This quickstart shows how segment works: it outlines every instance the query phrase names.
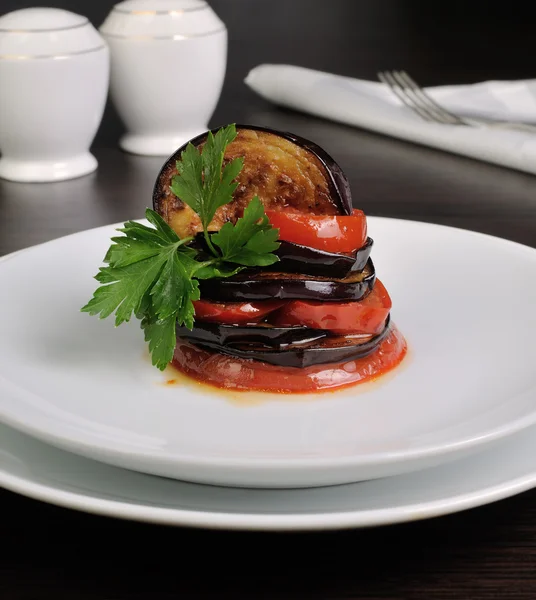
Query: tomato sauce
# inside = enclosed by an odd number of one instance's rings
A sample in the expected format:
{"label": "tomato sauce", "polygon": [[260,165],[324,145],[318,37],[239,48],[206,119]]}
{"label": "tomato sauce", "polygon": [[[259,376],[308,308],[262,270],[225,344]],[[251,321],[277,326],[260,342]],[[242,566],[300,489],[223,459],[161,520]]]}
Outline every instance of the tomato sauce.
{"label": "tomato sauce", "polygon": [[317,365],[301,369],[277,366],[248,359],[243,359],[206,351],[182,340],[178,340],[172,363],[174,368],[198,381],[219,388],[238,391],[256,391],[289,394],[296,393],[312,393],[339,389],[374,380],[398,366],[407,354],[407,341],[393,323],[390,332],[373,353],[365,357],[338,364]]}

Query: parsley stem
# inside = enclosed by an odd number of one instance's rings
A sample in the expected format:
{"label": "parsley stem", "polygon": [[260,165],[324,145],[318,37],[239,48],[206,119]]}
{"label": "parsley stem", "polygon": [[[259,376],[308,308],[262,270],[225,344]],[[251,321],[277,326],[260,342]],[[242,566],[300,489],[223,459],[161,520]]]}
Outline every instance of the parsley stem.
{"label": "parsley stem", "polygon": [[210,259],[210,260],[198,262],[197,263],[194,268],[192,277],[196,275],[194,274],[199,270],[205,267],[216,265],[218,265],[219,261],[219,259]]}
{"label": "parsley stem", "polygon": [[207,244],[209,248],[213,255],[217,258],[221,257],[220,256],[213,244],[206,228],[204,228],[204,237]]}
{"label": "parsley stem", "polygon": [[181,238],[177,244],[176,243],[177,248],[182,245],[187,244],[193,240],[194,238],[193,236],[189,236],[191,237]]}

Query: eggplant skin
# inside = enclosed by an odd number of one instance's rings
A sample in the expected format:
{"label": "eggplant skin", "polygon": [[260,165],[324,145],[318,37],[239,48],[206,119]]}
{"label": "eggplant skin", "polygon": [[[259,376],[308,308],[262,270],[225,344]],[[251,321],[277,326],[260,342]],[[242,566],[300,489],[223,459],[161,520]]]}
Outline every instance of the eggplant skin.
{"label": "eggplant skin", "polygon": [[[232,202],[219,208],[209,227],[209,231],[218,231],[226,221],[235,223],[254,196],[258,196],[266,209],[283,210],[290,208],[303,213],[318,215],[350,215],[352,211],[352,202],[349,184],[342,170],[332,157],[314,143],[294,135],[256,126],[237,125],[237,137],[227,148],[224,159],[224,164],[238,157],[244,157],[244,167],[237,178],[238,186]],[[177,174],[176,164],[187,144],[180,148],[166,161],[157,178],[153,192],[153,207],[175,231],[181,237],[189,237],[203,230],[200,220],[194,211],[172,193],[170,189],[173,177]],[[190,140],[194,146],[202,148],[208,132]]]}
{"label": "eggplant skin", "polygon": [[200,292],[202,298],[220,302],[244,301],[276,299],[293,299],[333,301],[357,301],[362,299],[372,291],[376,278],[375,267],[370,258],[362,272],[352,273],[344,279],[338,279],[305,275],[293,273],[273,273],[260,270],[256,272],[245,271],[227,279],[212,279],[200,281]]}
{"label": "eggplant skin", "polygon": [[218,343],[194,340],[189,339],[188,342],[210,352],[224,354],[238,358],[254,360],[278,366],[302,369],[311,366],[321,364],[335,364],[360,358],[370,355],[386,337],[390,331],[390,316],[388,316],[383,331],[377,335],[364,341],[355,342],[348,336],[326,337],[312,345],[291,347],[281,350],[268,349],[253,343],[232,346]]}
{"label": "eggplant skin", "polygon": [[373,241],[370,237],[363,247],[351,253],[338,254],[324,251],[288,242],[281,241],[279,249],[274,253],[281,259],[277,264],[278,272],[301,273],[310,275],[337,278],[344,278],[352,272],[358,272],[364,269],[371,255]]}
{"label": "eggplant skin", "polygon": [[206,342],[231,347],[239,346],[244,343],[254,343],[260,346],[277,350],[282,350],[289,346],[310,345],[330,335],[328,331],[312,329],[304,326],[286,327],[278,327],[266,324],[262,325],[257,324],[245,326],[222,324],[210,322],[196,321],[191,331],[185,326],[176,325],[176,337],[195,343],[201,343]]}

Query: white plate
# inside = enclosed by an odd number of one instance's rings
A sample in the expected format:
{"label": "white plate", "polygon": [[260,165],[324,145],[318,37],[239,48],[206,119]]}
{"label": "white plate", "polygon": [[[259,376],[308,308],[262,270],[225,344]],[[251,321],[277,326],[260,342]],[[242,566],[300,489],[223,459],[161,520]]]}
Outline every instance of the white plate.
{"label": "white plate", "polygon": [[494,502],[536,487],[536,429],[532,428],[505,440],[492,449],[453,463],[415,473],[389,478],[339,486],[293,490],[262,490],[212,487],[175,481],[116,468],[53,448],[0,424],[0,487],[40,500],[65,507],[117,518],[177,526],[251,530],[319,530],[368,527],[420,520],[457,512]]}
{"label": "white plate", "polygon": [[536,422],[536,310],[536,251],[510,242],[457,229],[399,220],[369,218],[370,234],[375,240],[373,255],[378,275],[388,287],[394,302],[393,318],[410,343],[410,355],[398,371],[377,383],[304,399],[281,396],[245,396],[251,403],[239,403],[232,396],[197,385],[164,386],[166,377],[150,366],[137,322],[115,329],[111,320],[100,321],[78,311],[92,294],[96,282],[92,279],[109,244],[114,227],[99,228],[34,247],[0,263],[2,334],[0,341],[0,420],[51,444],[102,461],[140,471],[203,483],[269,487],[289,487],[338,484],[402,473],[439,464],[481,449]]}

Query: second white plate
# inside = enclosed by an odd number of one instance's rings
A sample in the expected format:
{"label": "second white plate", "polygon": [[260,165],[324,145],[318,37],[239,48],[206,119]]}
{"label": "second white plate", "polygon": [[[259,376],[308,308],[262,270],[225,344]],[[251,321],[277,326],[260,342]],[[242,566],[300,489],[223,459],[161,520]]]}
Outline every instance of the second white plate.
{"label": "second white plate", "polygon": [[536,486],[536,431],[532,428],[498,443],[494,448],[462,460],[418,472],[388,478],[338,486],[292,490],[243,489],[206,486],[156,477],[106,465],[56,449],[0,424],[0,486],[35,499],[73,509],[124,519],[156,523],[163,525],[226,529],[300,531],[369,527],[421,520],[485,505],[526,491]]}
{"label": "second white plate", "polygon": [[87,231],[29,249],[0,263],[0,311],[4,316],[0,346],[0,420],[53,445],[105,462],[149,473],[210,484],[267,487],[297,487],[337,484],[403,473],[432,466],[475,452],[536,422],[536,347],[533,343],[536,327],[536,250],[510,242],[453,228],[398,220],[369,218],[370,235],[375,239],[373,258],[379,278],[385,283],[393,299],[393,320],[409,341],[410,355],[396,372],[373,384],[312,397],[230,394],[188,383],[165,386],[168,377],[151,368],[137,322],[115,329],[111,320],[103,321],[78,312],[94,291],[94,276],[116,226]]}

